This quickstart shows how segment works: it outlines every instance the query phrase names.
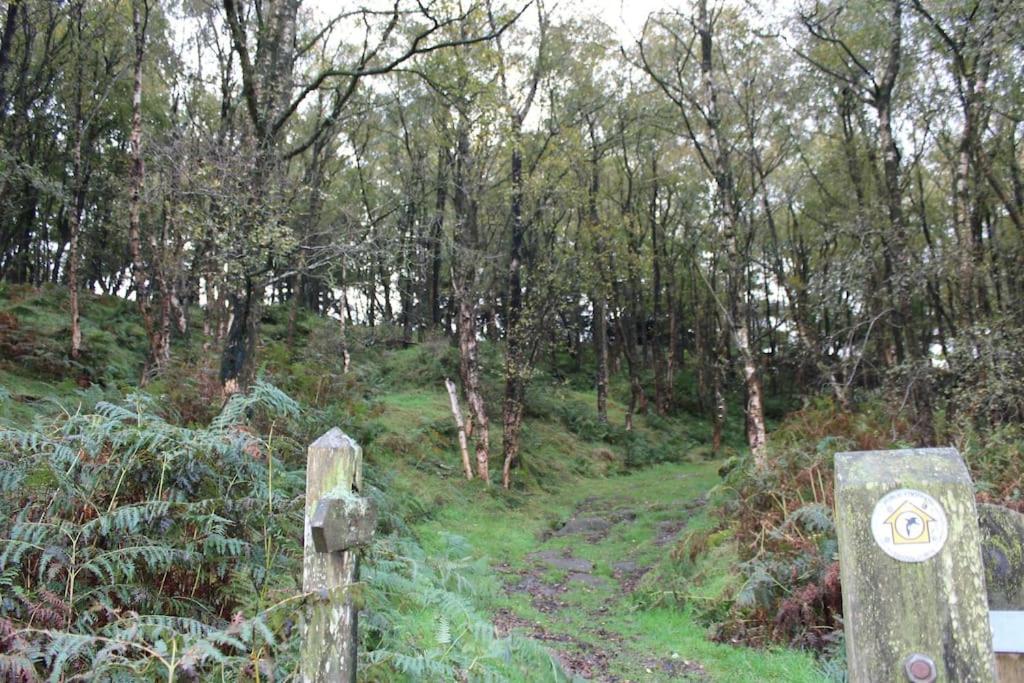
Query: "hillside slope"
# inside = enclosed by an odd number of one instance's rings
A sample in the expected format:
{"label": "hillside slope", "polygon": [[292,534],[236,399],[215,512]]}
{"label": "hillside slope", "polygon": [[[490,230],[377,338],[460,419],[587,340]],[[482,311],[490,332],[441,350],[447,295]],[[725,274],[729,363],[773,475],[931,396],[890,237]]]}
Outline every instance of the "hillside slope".
{"label": "hillside slope", "polygon": [[[380,538],[365,562],[366,610],[361,633],[364,678],[383,681],[457,677],[542,681],[575,676],[600,680],[817,680],[812,658],[791,651],[766,652],[709,643],[704,625],[687,609],[651,605],[649,590],[636,591],[646,571],[670,559],[670,550],[689,525],[701,525],[700,503],[718,480],[716,463],[703,461],[709,432],[703,419],[640,417],[633,433],[598,423],[584,377],[540,375],[529,392],[522,462],[512,491],[463,480],[443,378],[455,374],[456,352],[441,339],[398,349],[385,328],[355,330],[354,369],[346,375],[339,364],[335,326],[314,317],[300,319],[293,344],[287,344],[286,311],[271,308],[265,312],[262,381],[244,404],[228,405],[225,419],[212,380],[212,361],[197,338],[181,340],[172,371],[129,399],[145,345],[130,303],[107,297],[86,300],[86,354],[77,365],[62,360],[66,327],[61,290],[6,289],[0,303],[0,345],[17,350],[0,359],[0,414],[11,470],[2,487],[6,538],[29,539],[32,515],[78,528],[94,519],[79,504],[84,497],[128,525],[115,524],[90,542],[95,553],[130,536],[154,551],[120,559],[100,586],[72,563],[39,584],[29,578],[42,557],[29,549],[4,551],[0,575],[20,599],[0,610],[0,623],[15,631],[46,603],[56,614],[35,637],[5,641],[2,661],[31,661],[37,672],[112,667],[145,678],[156,674],[155,654],[108,653],[94,637],[102,635],[191,654],[169,666],[201,676],[229,669],[246,678],[258,668],[285,674],[295,666],[295,639],[286,637],[296,607],[288,601],[299,585],[301,487],[305,445],[330,426],[341,426],[364,446],[368,480],[375,485],[383,513]],[[186,618],[202,627],[158,619],[152,633],[125,632],[114,615],[124,610]],[[85,442],[88,462],[69,478],[40,473],[58,471],[61,442]],[[485,361],[492,370],[486,392],[497,396],[497,350],[484,345]],[[168,503],[194,511],[195,522],[178,523],[165,516]],[[203,569],[191,573],[170,572],[184,551]],[[239,641],[219,657],[207,647],[232,632]],[[107,617],[88,617],[98,589]],[[75,636],[76,654],[59,663],[55,657]],[[623,406],[614,400],[609,408],[613,424],[622,424]],[[191,605],[176,601],[182,590],[191,593]],[[59,535],[48,541],[59,548],[70,541]],[[728,443],[741,445],[735,424]],[[60,505],[39,507],[44,495]],[[501,432],[491,434],[496,456]]]}

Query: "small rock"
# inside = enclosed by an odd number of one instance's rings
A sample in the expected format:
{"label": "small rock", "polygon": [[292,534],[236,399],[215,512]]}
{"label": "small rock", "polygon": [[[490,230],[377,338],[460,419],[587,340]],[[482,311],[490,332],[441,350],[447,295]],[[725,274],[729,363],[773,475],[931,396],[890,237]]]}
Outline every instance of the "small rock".
{"label": "small rock", "polygon": [[604,532],[608,530],[612,525],[610,521],[606,519],[598,517],[571,518],[566,524],[555,532],[554,536],[563,536],[571,534],[583,533]]}
{"label": "small rock", "polygon": [[593,565],[590,561],[561,554],[557,551],[541,551],[528,556],[529,559],[543,563],[555,568],[573,572],[587,573],[593,569]]}

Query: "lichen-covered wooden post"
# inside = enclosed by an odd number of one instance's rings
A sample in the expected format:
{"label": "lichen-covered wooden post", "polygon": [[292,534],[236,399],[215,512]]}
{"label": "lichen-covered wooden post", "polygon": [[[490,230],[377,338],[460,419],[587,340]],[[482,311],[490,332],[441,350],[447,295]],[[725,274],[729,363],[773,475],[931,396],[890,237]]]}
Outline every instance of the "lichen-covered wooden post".
{"label": "lichen-covered wooden post", "polygon": [[1024,683],[1024,514],[997,505],[983,504],[978,506],[979,521],[982,537],[982,553],[984,561],[990,617],[993,633],[993,648],[995,652],[997,679],[1000,683]]}
{"label": "lichen-covered wooden post", "polygon": [[993,682],[994,662],[973,486],[962,459],[954,449],[915,449],[910,450],[838,453],[835,460],[836,519],[843,593],[844,625],[850,681],[854,683],[885,683],[904,681]]}
{"label": "lichen-covered wooden post", "polygon": [[353,683],[356,679],[356,637],[357,607],[351,590],[358,577],[358,558],[355,548],[368,544],[372,538],[376,517],[373,501],[356,495],[362,488],[362,452],[360,447],[340,430],[334,427],[308,447],[306,490],[303,590],[312,594],[303,637],[301,669],[303,680],[309,682]]}

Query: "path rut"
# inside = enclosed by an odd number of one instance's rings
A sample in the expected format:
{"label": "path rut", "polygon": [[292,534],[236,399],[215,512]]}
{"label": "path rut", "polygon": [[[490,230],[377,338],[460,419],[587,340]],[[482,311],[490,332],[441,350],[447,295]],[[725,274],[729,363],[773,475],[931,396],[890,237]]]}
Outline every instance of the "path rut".
{"label": "path rut", "polygon": [[686,498],[668,502],[645,501],[640,491],[620,495],[592,496],[581,501],[567,518],[539,538],[535,548],[517,563],[498,566],[513,607],[500,610],[493,619],[501,634],[516,630],[548,645],[571,678],[606,683],[625,683],[638,680],[711,681],[702,664],[676,652],[655,653],[639,651],[626,634],[619,632],[612,617],[634,609],[632,595],[658,557],[668,552],[703,499]]}

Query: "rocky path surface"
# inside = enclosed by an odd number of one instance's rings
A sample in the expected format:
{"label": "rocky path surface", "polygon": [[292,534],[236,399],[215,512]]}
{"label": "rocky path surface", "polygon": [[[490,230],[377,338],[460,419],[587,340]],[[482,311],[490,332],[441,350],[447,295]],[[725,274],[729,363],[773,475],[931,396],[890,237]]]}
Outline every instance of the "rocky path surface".
{"label": "rocky path surface", "polygon": [[680,652],[646,651],[628,629],[630,614],[637,612],[633,594],[655,562],[670,550],[704,500],[693,482],[684,482],[686,474],[676,473],[680,480],[678,499],[649,500],[641,486],[624,476],[620,491],[611,486],[580,501],[571,514],[537,539],[536,547],[519,561],[498,566],[511,607],[501,609],[495,617],[496,626],[502,634],[515,630],[547,644],[561,662],[565,671],[575,679],[609,682],[661,680],[711,681],[702,664]]}

